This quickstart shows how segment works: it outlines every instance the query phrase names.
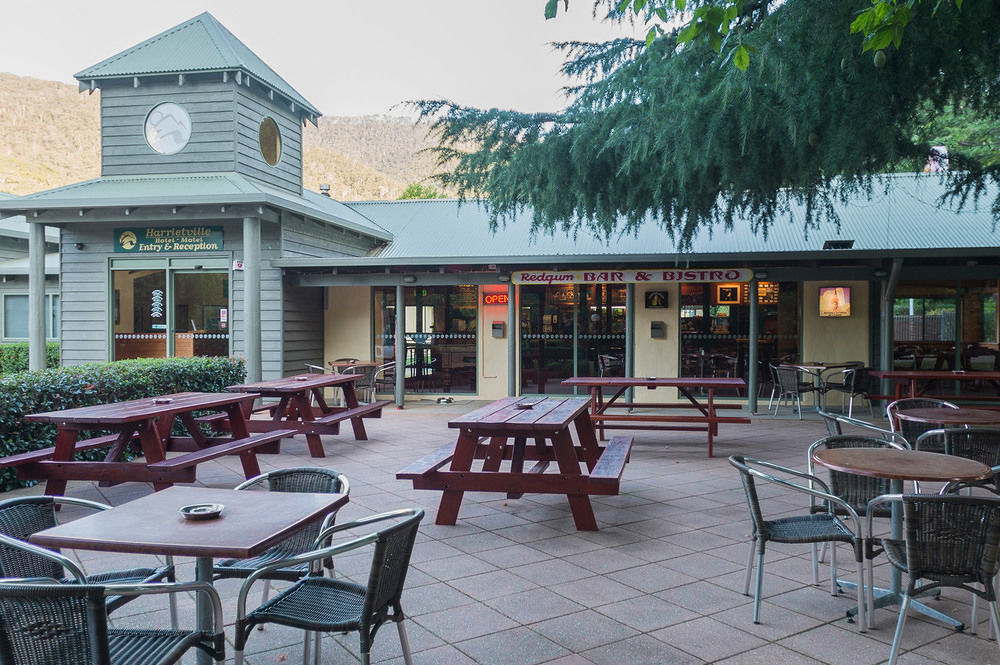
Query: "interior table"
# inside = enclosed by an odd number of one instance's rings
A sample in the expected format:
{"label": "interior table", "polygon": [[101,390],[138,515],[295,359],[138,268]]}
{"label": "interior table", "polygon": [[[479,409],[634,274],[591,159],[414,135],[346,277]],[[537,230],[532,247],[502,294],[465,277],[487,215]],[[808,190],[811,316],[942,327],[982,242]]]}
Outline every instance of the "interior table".
{"label": "interior table", "polygon": [[[310,455],[317,458],[325,457],[320,435],[339,435],[341,421],[350,420],[356,440],[368,440],[363,418],[380,418],[382,409],[390,403],[386,401],[359,404],[354,383],[363,377],[356,374],[304,374],[291,377],[226,387],[228,391],[251,393],[262,397],[277,398],[278,402],[267,409],[271,412],[270,420],[251,419],[247,422],[249,430],[255,432],[265,432],[277,429],[290,429],[297,433],[305,434]],[[345,406],[328,405],[322,392],[328,387],[342,388]]]}
{"label": "interior table", "polygon": [[[722,416],[717,411],[724,409],[742,409],[742,404],[718,403],[715,398],[717,390],[736,390],[745,389],[746,385],[743,379],[724,377],[571,377],[562,381],[563,385],[585,388],[590,391],[590,415],[598,430],[603,441],[605,429],[662,430],[707,431],[708,456],[713,457],[713,444],[720,423],[750,424],[750,418],[742,416]],[[637,386],[652,390],[659,388],[675,388],[688,402],[668,403],[650,403],[621,400],[626,391]],[[694,409],[698,414],[651,413],[648,409]],[[693,392],[697,390],[706,390],[705,401],[700,401]],[[608,401],[604,400],[604,390],[614,391]],[[626,408],[628,412],[610,412],[612,408]]]}
{"label": "interior table", "polygon": [[[878,378],[889,379],[895,383],[894,391],[896,401],[903,397],[904,387],[908,385],[908,397],[917,397],[924,393],[929,386],[935,381],[942,380],[966,382],[973,381],[1000,381],[1000,371],[926,370],[872,370],[871,375]],[[928,382],[923,390],[918,389],[918,381],[924,381]]]}
{"label": "interior table", "polygon": [[[257,398],[256,394],[184,392],[170,395],[27,415],[24,421],[55,423],[58,429],[55,447],[46,451],[36,451],[6,459],[17,463],[19,476],[29,479],[47,479],[46,494],[63,495],[68,480],[91,480],[111,484],[123,482],[152,482],[155,489],[162,489],[176,482],[194,482],[196,464],[226,454],[239,454],[247,479],[260,474],[255,448],[294,433],[276,432],[256,437],[250,435],[244,410]],[[205,435],[194,415],[204,411],[220,412],[232,437],[212,437]],[[73,460],[76,451],[111,445],[102,461]],[[129,445],[136,440],[140,444],[144,460],[131,462],[120,461]],[[80,432],[108,429],[116,434],[80,440]],[[171,435],[175,419],[180,419],[188,434],[185,438]],[[191,451],[187,455],[166,459],[167,450]]]}
{"label": "interior table", "polygon": [[[188,556],[196,558],[196,580],[212,583],[213,558],[248,558],[256,556],[294,532],[338,509],[348,501],[348,495],[332,494],[243,491],[197,487],[174,487],[30,535],[31,542],[48,548],[159,555]],[[223,504],[224,508],[218,519],[186,520],[178,511],[183,505]],[[210,625],[211,603],[206,598],[200,600],[197,608],[199,627]],[[210,655],[199,652],[199,663],[212,663]]]}
{"label": "interior table", "polygon": [[[817,463],[833,470],[865,476],[890,479],[892,493],[902,493],[904,480],[936,482],[971,481],[986,479],[992,475],[990,468],[981,462],[965,458],[935,453],[892,448],[841,448],[816,450],[813,454],[813,460]],[[886,589],[873,586],[874,604],[873,609],[899,603],[902,597],[900,572],[893,566],[890,588]],[[964,624],[913,599],[910,605],[912,609],[951,625],[957,630],[963,630]],[[903,539],[902,513],[897,503],[893,503],[890,524],[890,538]],[[848,615],[853,615],[857,609],[852,609]]]}
{"label": "interior table", "polygon": [[[455,525],[465,491],[505,492],[509,498],[518,498],[524,493],[566,494],[577,530],[598,530],[589,496],[619,494],[620,480],[632,443],[631,437],[615,437],[605,448],[599,444],[588,411],[589,400],[565,396],[541,398],[504,398],[449,422],[449,427],[460,430],[457,441],[442,447],[396,474],[397,479],[411,479],[415,489],[443,490],[436,521],[440,525]],[[553,461],[558,468],[556,472],[545,472]],[[475,460],[482,460],[481,466],[473,470]],[[535,462],[529,469],[524,468],[525,461]]]}

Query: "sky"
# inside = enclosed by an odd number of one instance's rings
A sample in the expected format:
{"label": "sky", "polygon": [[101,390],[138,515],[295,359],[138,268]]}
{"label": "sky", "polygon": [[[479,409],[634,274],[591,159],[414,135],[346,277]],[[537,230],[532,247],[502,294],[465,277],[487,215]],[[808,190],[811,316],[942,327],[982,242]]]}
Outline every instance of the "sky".
{"label": "sky", "polygon": [[299,0],[286,3],[255,0],[179,0],[151,3],[128,0],[24,0],[7,3],[0,13],[4,27],[0,43],[0,71],[36,78],[74,83],[73,74],[207,10],[326,116],[413,113],[400,105],[401,101],[444,98],[463,105],[524,111],[554,111],[566,106],[561,88],[569,82],[558,72],[563,59],[550,43],[569,40],[602,41],[625,35],[641,36],[641,27],[602,23],[592,16],[592,0],[571,0],[567,11],[560,2],[558,18],[546,21],[543,15],[545,0]]}

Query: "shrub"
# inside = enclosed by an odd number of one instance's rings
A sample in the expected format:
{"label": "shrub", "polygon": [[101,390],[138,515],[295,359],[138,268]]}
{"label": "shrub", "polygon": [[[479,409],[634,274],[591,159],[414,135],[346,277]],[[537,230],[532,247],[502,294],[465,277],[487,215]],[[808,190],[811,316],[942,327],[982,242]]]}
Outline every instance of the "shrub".
{"label": "shrub", "polygon": [[[222,392],[226,386],[244,382],[246,373],[244,361],[237,359],[213,357],[140,359],[80,365],[34,372],[22,372],[0,377],[0,399],[5,407],[0,410],[0,457],[53,446],[56,438],[56,425],[47,423],[24,423],[24,415],[187,391]],[[0,469],[0,491],[32,485],[35,481],[19,481],[13,468]],[[94,450],[82,454],[83,459],[103,459],[104,450]],[[110,433],[106,431],[80,432],[81,439]]]}
{"label": "shrub", "polygon": [[[27,342],[0,344],[0,375],[27,371],[29,367],[29,347]],[[59,357],[60,351],[58,342],[49,342],[46,346],[46,368],[55,368],[59,367]]]}

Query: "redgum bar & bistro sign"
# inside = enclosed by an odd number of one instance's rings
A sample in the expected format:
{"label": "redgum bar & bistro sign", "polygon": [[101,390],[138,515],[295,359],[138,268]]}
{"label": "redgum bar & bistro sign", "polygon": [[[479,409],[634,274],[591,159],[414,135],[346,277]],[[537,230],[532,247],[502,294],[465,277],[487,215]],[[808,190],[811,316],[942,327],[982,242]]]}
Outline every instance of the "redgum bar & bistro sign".
{"label": "redgum bar & bistro sign", "polygon": [[753,271],[749,269],[721,268],[703,269],[668,269],[654,268],[639,270],[592,270],[570,271],[518,270],[511,272],[511,282],[521,285],[544,284],[615,284],[636,283],[747,282],[753,278]]}

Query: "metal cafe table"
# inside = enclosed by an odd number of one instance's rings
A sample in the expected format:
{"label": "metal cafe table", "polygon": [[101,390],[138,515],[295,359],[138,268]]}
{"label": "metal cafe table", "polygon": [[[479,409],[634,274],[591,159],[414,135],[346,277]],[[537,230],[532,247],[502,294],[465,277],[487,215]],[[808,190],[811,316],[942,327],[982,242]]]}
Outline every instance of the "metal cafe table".
{"label": "metal cafe table", "polygon": [[896,418],[946,427],[953,426],[993,426],[1000,425],[1000,411],[988,409],[981,409],[966,407],[960,407],[956,409],[948,408],[932,408],[902,409],[896,412]]}
{"label": "metal cafe table", "polygon": [[[713,444],[720,423],[750,424],[750,418],[741,416],[725,416],[718,413],[719,409],[741,409],[741,404],[716,403],[715,394],[718,389],[736,390],[745,389],[746,385],[742,378],[718,377],[571,377],[562,381],[563,385],[587,388],[591,395],[590,401],[591,417],[603,440],[605,429],[667,430],[707,431],[708,457],[713,457]],[[619,400],[628,388],[643,387],[651,390],[662,387],[677,389],[688,402],[670,403],[637,403]],[[698,412],[693,414],[668,414],[637,411],[633,409],[692,409]],[[699,401],[693,392],[697,390],[706,390],[705,402]],[[629,409],[628,413],[608,412],[612,407]],[[604,402],[604,389],[616,391]]]}
{"label": "metal cafe table", "polygon": [[[577,530],[598,530],[589,495],[616,495],[632,443],[631,437],[616,437],[603,447],[599,445],[588,411],[589,400],[572,397],[522,398],[509,397],[497,401],[449,422],[449,427],[460,430],[457,440],[420,459],[396,474],[397,479],[412,480],[414,489],[430,489],[443,491],[436,519],[438,525],[455,525],[465,491],[504,492],[510,498],[519,498],[525,493],[566,494]],[[553,462],[558,471],[545,473]],[[479,459],[481,463],[474,470],[473,465]],[[524,462],[533,462],[527,470]],[[574,444],[574,431],[579,444]]]}
{"label": "metal cafe table", "polygon": [[[260,474],[256,455],[257,449],[295,433],[288,430],[271,428],[267,433],[250,434],[245,413],[257,394],[184,392],[152,398],[74,408],[24,416],[26,422],[55,423],[58,429],[55,447],[0,458],[0,466],[17,466],[19,477],[27,479],[47,479],[46,494],[64,495],[68,480],[87,480],[113,484],[124,482],[151,482],[156,490],[175,484],[195,482],[197,464],[228,454],[239,454],[247,479]],[[223,437],[208,436],[202,430],[194,414],[214,410],[232,435]],[[103,460],[95,461],[74,460],[75,452],[110,447]],[[144,459],[128,462],[120,459],[134,440],[140,444]],[[113,434],[83,439],[79,439],[81,431],[110,430]],[[181,420],[188,436],[172,436],[174,420]],[[166,458],[167,450],[186,451],[182,455]]]}
{"label": "metal cafe table", "polygon": [[[297,530],[346,504],[349,496],[343,494],[263,492],[177,486],[32,534],[30,542],[48,548],[156,555],[188,556],[196,558],[196,580],[212,583],[213,558],[248,558],[256,556]],[[182,506],[221,504],[224,508],[216,519],[187,520],[178,512]],[[207,598],[198,600],[197,613],[198,627],[208,626],[211,619],[211,602]],[[199,664],[212,663],[209,654],[198,651]]]}
{"label": "metal cafe table", "polygon": [[[341,421],[350,420],[356,440],[368,440],[363,418],[379,418],[383,407],[391,403],[387,401],[360,404],[357,398],[354,383],[363,377],[356,374],[303,374],[290,377],[227,387],[228,391],[248,393],[263,397],[277,398],[278,402],[265,408],[272,414],[270,420],[250,419],[247,424],[250,431],[263,432],[279,429],[290,429],[297,433],[305,434],[311,457],[325,457],[320,435],[339,435]],[[327,404],[323,394],[324,387],[341,387],[346,406],[332,406]]]}
{"label": "metal cafe table", "polygon": [[918,381],[927,381],[929,386],[936,380],[968,382],[973,381],[1000,381],[1000,371],[926,370],[872,370],[871,375],[878,378],[888,379],[895,382],[894,399],[899,400],[904,396],[904,386],[908,386],[908,397],[917,397],[923,394],[926,388],[922,391],[918,389]]}
{"label": "metal cafe table", "polygon": [[[816,463],[833,470],[865,476],[890,479],[892,493],[902,493],[904,480],[934,482],[971,481],[989,478],[992,474],[990,468],[981,462],[952,455],[892,448],[837,448],[815,450],[812,457]],[[890,588],[886,589],[873,586],[874,605],[871,609],[899,603],[902,597],[900,572],[893,566]],[[909,605],[914,610],[942,621],[960,630],[964,629],[964,624],[913,599]],[[890,522],[890,538],[903,539],[902,512],[898,504],[894,502]],[[847,613],[852,616],[857,608],[853,608]]]}

